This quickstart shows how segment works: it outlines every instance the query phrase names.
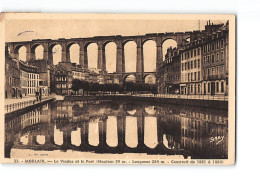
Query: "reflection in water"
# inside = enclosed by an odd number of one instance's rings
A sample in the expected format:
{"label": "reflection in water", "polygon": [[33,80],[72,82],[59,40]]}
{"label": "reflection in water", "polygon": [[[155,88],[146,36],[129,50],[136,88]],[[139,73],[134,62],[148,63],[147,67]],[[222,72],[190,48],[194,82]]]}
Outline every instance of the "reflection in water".
{"label": "reflection in water", "polygon": [[157,128],[157,118],[155,117],[145,117],[144,130],[144,142],[146,146],[150,148],[154,148],[156,147],[158,143]]}
{"label": "reflection in water", "polygon": [[137,147],[138,143],[137,125],[137,117],[127,116],[126,117],[126,125],[125,138],[125,142],[128,147],[133,148]]}
{"label": "reflection in water", "polygon": [[37,139],[36,137],[37,143],[42,145],[45,144],[45,136],[43,135],[37,135]]}
{"label": "reflection in water", "polygon": [[76,146],[80,146],[81,142],[81,133],[80,128],[76,128],[78,129],[76,131],[72,131],[71,136],[71,140],[72,144]]}
{"label": "reflection in water", "polygon": [[149,106],[145,108],[146,113],[150,115],[154,115],[156,112],[155,107],[153,106]]}
{"label": "reflection in water", "polygon": [[49,151],[60,150],[65,152],[69,150],[86,152],[107,153],[146,153],[149,155],[183,155],[186,159],[189,155],[192,158],[212,158],[216,159],[227,158],[228,140],[228,127],[227,111],[211,110],[171,105],[145,102],[98,100],[92,100],[90,101],[57,101],[45,105],[20,116],[6,119],[5,128],[5,157],[11,157],[11,149],[25,149]]}
{"label": "reflection in water", "polygon": [[95,120],[90,122],[89,125],[89,137],[88,135],[89,140],[89,144],[93,146],[98,146],[99,142],[99,128],[98,121],[96,118]]}
{"label": "reflection in water", "polygon": [[27,145],[28,143],[28,134],[26,134],[20,137],[20,141],[23,145]]}
{"label": "reflection in water", "polygon": [[62,145],[63,141],[63,132],[61,130],[57,129],[56,124],[54,127],[54,143],[57,145]]}
{"label": "reflection in water", "polygon": [[109,146],[112,147],[116,147],[118,144],[118,134],[116,126],[117,128],[117,120],[116,116],[108,116],[107,123],[107,130],[106,135],[107,141],[106,141]]}

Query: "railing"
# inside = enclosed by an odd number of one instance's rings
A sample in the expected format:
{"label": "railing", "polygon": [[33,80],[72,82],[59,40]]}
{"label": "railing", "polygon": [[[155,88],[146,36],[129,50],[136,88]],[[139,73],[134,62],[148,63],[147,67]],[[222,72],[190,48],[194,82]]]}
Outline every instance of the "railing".
{"label": "railing", "polygon": [[36,99],[34,100],[23,101],[15,103],[5,105],[5,113],[11,112],[27,107],[35,104],[48,99],[51,97],[43,97],[41,101],[39,100],[37,101]]}
{"label": "railing", "polygon": [[[116,92],[118,93],[96,93],[95,96],[126,96],[143,97],[147,97],[162,98],[166,98],[183,99],[190,99],[205,100],[209,100],[224,101],[228,101],[228,96],[223,94],[217,94],[213,95],[207,94],[209,95],[199,94],[189,95],[171,94],[156,94],[138,93],[130,93],[132,92],[126,93],[120,93]],[[92,95],[83,95],[86,96],[94,96]],[[82,95],[76,95],[79,96],[84,96]]]}
{"label": "railing", "polygon": [[141,97],[150,97],[163,98],[167,98],[184,99],[189,99],[206,100],[211,100],[224,101],[228,101],[228,96],[224,95],[206,95],[202,94],[201,96],[201,94],[195,95],[187,95],[171,94],[137,94],[132,96]]}

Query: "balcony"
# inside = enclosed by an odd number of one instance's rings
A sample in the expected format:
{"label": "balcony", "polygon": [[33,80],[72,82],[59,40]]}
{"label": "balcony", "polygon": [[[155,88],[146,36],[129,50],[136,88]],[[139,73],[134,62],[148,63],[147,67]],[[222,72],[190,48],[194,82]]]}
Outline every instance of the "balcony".
{"label": "balcony", "polygon": [[214,80],[225,79],[225,76],[223,74],[220,74],[216,75],[211,75],[205,76],[205,80]]}

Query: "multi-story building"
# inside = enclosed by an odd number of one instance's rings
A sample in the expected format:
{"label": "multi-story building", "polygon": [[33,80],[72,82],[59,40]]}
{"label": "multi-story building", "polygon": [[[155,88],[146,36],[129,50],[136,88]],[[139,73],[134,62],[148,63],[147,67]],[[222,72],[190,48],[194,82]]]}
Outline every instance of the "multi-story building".
{"label": "multi-story building", "polygon": [[16,98],[20,97],[21,93],[20,84],[20,76],[19,63],[17,59],[13,58],[7,53],[6,52],[5,63],[5,98]]}
{"label": "multi-story building", "polygon": [[28,90],[27,94],[30,95],[35,95],[37,91],[38,93],[39,91],[39,73],[37,72],[37,68],[34,69],[36,70],[32,70],[34,71],[28,73]]}
{"label": "multi-story building", "polygon": [[160,67],[158,71],[158,78],[159,82],[158,87],[158,92],[163,93],[179,93],[181,76],[180,53],[179,55],[180,51],[179,49],[170,47],[170,48],[167,49],[167,53],[166,53],[164,62],[163,63]]}
{"label": "multi-story building", "polygon": [[50,93],[51,81],[51,69],[49,64],[48,66],[48,61],[44,59],[39,59],[41,60],[32,60],[28,62],[28,64],[34,66],[38,68],[39,76],[39,91],[40,91],[42,95],[48,95]]}
{"label": "multi-story building", "polygon": [[220,25],[208,24],[206,27],[206,35],[204,39],[203,46],[202,58],[203,68],[203,94],[209,94],[213,95],[218,94],[223,94],[228,95],[228,76],[229,46],[229,26],[228,22],[225,24]]}
{"label": "multi-story building", "polygon": [[95,83],[104,84],[105,80],[104,81],[104,77],[103,75],[105,74],[101,74],[101,69],[93,69],[95,68],[86,70],[85,79],[87,81],[91,83]]}
{"label": "multi-story building", "polygon": [[55,93],[56,93],[60,95],[70,95],[72,91],[72,79],[71,63],[62,63],[60,62],[54,69],[54,75],[55,89]]}
{"label": "multi-story building", "polygon": [[85,76],[86,74],[85,69],[84,67],[80,65],[76,65],[76,63],[72,63],[72,78],[74,79],[85,80]]}
{"label": "multi-story building", "polygon": [[30,65],[28,65],[28,63],[21,61],[19,61],[20,77],[20,84],[21,92],[22,96],[33,95],[35,95],[35,93],[40,91],[39,86],[39,75],[38,68],[34,66]]}
{"label": "multi-story building", "polygon": [[199,40],[194,40],[184,46],[184,49],[181,54],[181,76],[180,93],[183,94],[201,94],[202,72],[201,74],[202,69],[201,64],[201,40],[197,39]]}

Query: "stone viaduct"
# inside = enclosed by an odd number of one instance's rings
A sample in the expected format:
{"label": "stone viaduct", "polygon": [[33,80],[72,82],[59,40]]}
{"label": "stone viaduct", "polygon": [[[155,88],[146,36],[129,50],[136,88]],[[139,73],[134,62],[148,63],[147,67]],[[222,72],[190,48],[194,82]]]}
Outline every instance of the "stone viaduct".
{"label": "stone viaduct", "polygon": [[[74,44],[78,44],[80,49],[79,54],[79,61],[80,65],[84,65],[88,69],[88,58],[87,49],[88,45],[92,43],[96,43],[98,47],[98,53],[97,66],[102,72],[106,71],[105,47],[108,43],[113,42],[117,45],[116,64],[116,73],[120,75],[121,74],[125,73],[124,45],[130,41],[134,41],[137,47],[136,70],[136,80],[141,82],[144,78],[144,70],[143,47],[144,43],[149,40],[152,40],[156,42],[157,49],[156,60],[156,69],[157,71],[163,61],[163,57],[162,48],[163,42],[168,39],[174,39],[177,43],[177,47],[182,46],[184,40],[190,37],[192,32],[179,33],[155,33],[143,35],[131,36],[123,36],[119,35],[113,36],[100,36],[85,38],[73,38],[69,39],[61,38],[56,40],[48,39],[41,39],[29,41],[15,42],[6,42],[6,49],[9,48],[9,52],[12,57],[16,58],[20,57],[18,52],[21,47],[25,46],[27,51],[26,56],[27,61],[31,60],[35,60],[35,50],[37,46],[42,45],[44,49],[43,54],[43,59],[46,59],[51,66],[53,63],[53,55],[52,50],[55,45],[60,45],[62,49],[62,56],[61,58],[62,62],[70,62],[70,47]],[[121,75],[121,80],[122,80],[124,75]]]}

